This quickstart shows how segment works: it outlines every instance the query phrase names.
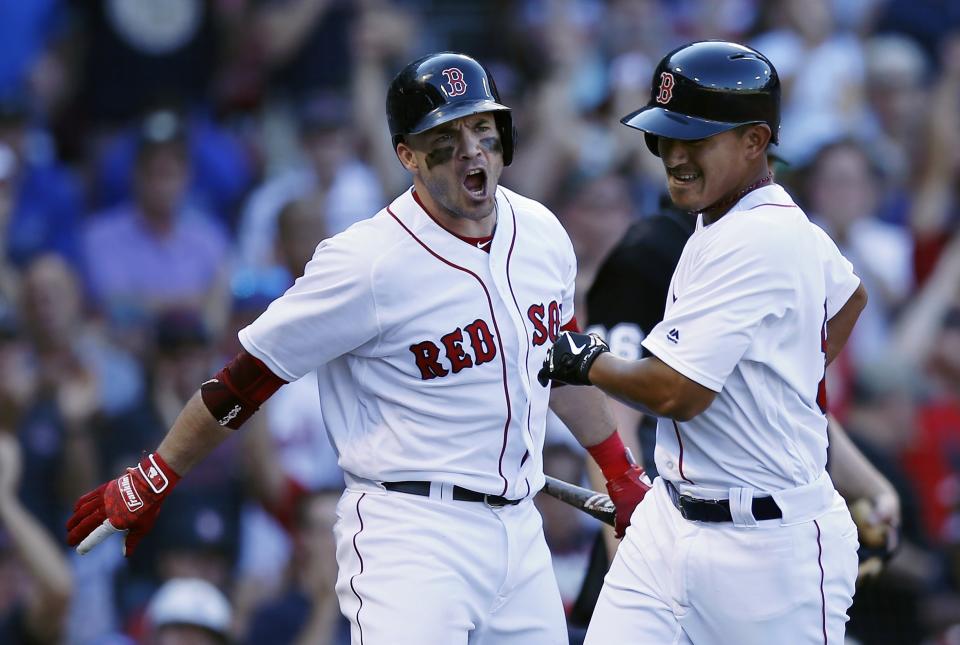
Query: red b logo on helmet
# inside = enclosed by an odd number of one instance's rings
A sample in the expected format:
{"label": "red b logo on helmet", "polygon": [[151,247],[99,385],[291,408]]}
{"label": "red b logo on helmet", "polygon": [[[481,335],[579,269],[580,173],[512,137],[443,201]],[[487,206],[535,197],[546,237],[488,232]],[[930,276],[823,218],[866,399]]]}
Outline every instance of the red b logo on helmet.
{"label": "red b logo on helmet", "polygon": [[442,71],[442,74],[447,78],[447,82],[449,86],[448,95],[451,97],[462,95],[466,92],[467,86],[461,70],[457,68],[449,68]]}
{"label": "red b logo on helmet", "polygon": [[674,78],[672,74],[668,72],[663,72],[660,77],[660,83],[659,92],[656,98],[656,101],[661,104],[667,104],[672,98],[672,92],[674,85]]}

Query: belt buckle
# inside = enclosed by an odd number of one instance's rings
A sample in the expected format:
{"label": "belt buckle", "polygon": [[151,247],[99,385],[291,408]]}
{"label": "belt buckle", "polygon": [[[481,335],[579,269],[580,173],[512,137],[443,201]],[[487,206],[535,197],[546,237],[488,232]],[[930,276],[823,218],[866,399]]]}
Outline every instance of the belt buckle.
{"label": "belt buckle", "polygon": [[678,505],[681,515],[685,519],[691,519],[684,504],[684,500],[692,504],[717,506],[718,507],[723,507],[723,500],[717,499],[708,499],[698,498],[688,495],[680,494],[678,497]]}
{"label": "belt buckle", "polygon": [[501,501],[491,501],[492,498],[495,498],[499,496],[488,494],[483,494],[483,502],[487,507],[492,509],[501,508],[505,506],[505,502]]}

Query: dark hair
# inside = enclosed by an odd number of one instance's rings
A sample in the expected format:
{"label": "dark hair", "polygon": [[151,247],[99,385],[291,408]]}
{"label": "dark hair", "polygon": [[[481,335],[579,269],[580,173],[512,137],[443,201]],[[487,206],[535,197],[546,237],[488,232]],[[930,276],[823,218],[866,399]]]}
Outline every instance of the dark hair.
{"label": "dark hair", "polygon": [[852,136],[844,136],[828,142],[818,148],[811,158],[807,165],[807,177],[812,177],[816,170],[830,154],[838,150],[849,149],[858,153],[864,160],[873,179],[881,182],[885,177],[886,173],[868,144]]}

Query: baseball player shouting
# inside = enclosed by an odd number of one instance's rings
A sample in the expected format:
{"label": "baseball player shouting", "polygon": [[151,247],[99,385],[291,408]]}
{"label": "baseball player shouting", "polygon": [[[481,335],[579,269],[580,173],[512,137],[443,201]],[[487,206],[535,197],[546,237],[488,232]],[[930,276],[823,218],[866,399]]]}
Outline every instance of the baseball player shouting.
{"label": "baseball player shouting", "polygon": [[670,196],[676,206],[699,214],[672,278],[663,319],[642,343],[653,356],[636,361],[614,357],[600,338],[566,331],[548,353],[541,377],[579,385],[593,384],[617,397],[636,402],[659,417],[655,455],[660,477],[638,508],[606,578],[587,635],[587,644],[628,643],[842,643],[857,572],[857,529],[825,469],[827,440],[823,385],[824,367],[844,344],[867,299],[862,285],[830,239],[811,223],[783,189],[772,183],[765,151],[779,129],[779,80],[771,63],[761,53],[733,43],[700,41],[668,53],[654,72],[651,102],[622,121],[645,133],[647,147],[664,162]]}
{"label": "baseball player shouting", "polygon": [[501,103],[492,77],[475,59],[444,52],[415,61],[402,70],[388,89],[387,114],[396,154],[413,177],[413,187],[380,212],[320,244],[299,280],[238,336],[245,350],[198,390],[157,450],[124,474],[81,498],[68,525],[68,541],[83,554],[113,532],[124,531],[127,555],[151,526],[166,494],[191,467],[248,418],[280,386],[315,371],[325,423],[347,477],[336,526],[339,600],[356,644],[566,644],[567,640],[563,611],[539,517],[531,499],[544,483],[541,455],[548,402],[595,457],[608,479],[621,533],[648,488],[616,433],[600,392],[585,388],[561,388],[553,396],[536,382],[537,371],[562,329],[575,329],[573,303],[576,263],[571,241],[547,208],[497,185],[503,166],[511,163],[515,139],[510,110]]}

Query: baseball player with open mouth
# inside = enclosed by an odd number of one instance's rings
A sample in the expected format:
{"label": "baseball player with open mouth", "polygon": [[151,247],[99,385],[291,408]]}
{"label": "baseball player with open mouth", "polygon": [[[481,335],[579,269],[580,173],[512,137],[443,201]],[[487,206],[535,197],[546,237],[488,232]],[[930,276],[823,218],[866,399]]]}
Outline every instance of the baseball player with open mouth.
{"label": "baseball player with open mouth", "polygon": [[590,384],[659,416],[655,453],[659,476],[634,515],[605,581],[587,633],[586,643],[735,643],[739,645],[781,643],[842,643],[858,567],[856,526],[826,471],[827,433],[824,369],[844,345],[866,301],[866,293],[848,261],[772,178],[767,165],[767,146],[778,138],[780,84],[772,63],[759,52],[734,43],[711,41],[688,44],[666,55],[655,70],[649,104],[623,119],[624,125],[644,131],[648,148],[663,161],[669,194],[677,207],[697,214],[697,222],[672,276],[663,319],[641,343],[653,355],[636,361],[615,357],[599,337],[566,331],[548,353],[540,378],[580,385]]}
{"label": "baseball player with open mouth", "polygon": [[127,472],[81,498],[68,525],[68,541],[84,554],[113,532],[124,532],[128,556],[151,526],[165,496],[187,471],[253,414],[278,387],[315,371],[324,420],[347,480],[337,522],[338,595],[342,612],[351,622],[353,643],[369,645],[486,644],[559,645],[567,643],[564,615],[533,495],[543,486],[542,453],[547,405],[551,406],[596,459],[607,478],[621,534],[648,487],[622,443],[597,389],[563,387],[552,393],[537,382],[537,371],[563,329],[576,329],[573,307],[576,262],[571,242],[554,215],[542,205],[497,185],[503,168],[512,161],[515,138],[510,110],[501,103],[492,76],[475,60],[462,54],[440,53],[412,62],[390,83],[386,112],[397,157],[413,177],[413,186],[376,215],[319,244],[302,277],[239,335],[244,350],[193,396],[157,450]]}

